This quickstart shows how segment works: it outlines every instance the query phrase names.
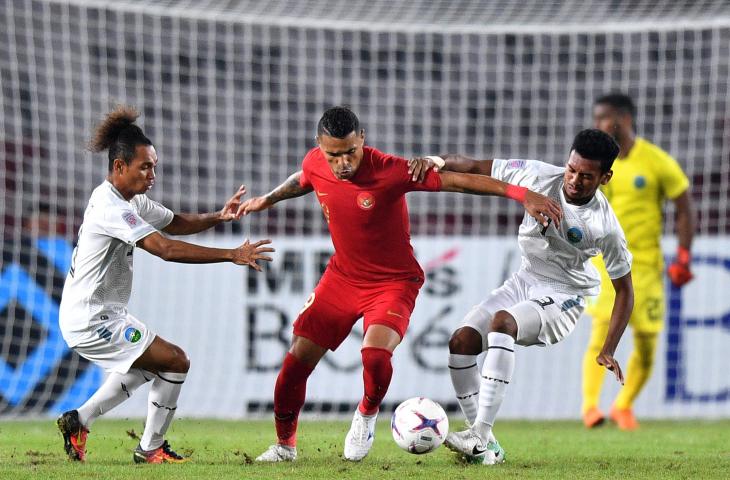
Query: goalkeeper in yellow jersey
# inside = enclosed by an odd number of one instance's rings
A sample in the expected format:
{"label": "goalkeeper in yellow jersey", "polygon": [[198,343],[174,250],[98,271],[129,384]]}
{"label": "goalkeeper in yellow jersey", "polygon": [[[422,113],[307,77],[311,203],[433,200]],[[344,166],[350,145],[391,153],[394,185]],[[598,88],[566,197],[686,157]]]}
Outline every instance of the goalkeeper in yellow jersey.
{"label": "goalkeeper in yellow jersey", "polygon": [[[594,103],[593,115],[595,127],[613,136],[621,148],[614,165],[612,181],[602,187],[625,233],[629,250],[633,255],[632,273],[635,293],[635,303],[630,322],[633,334],[633,349],[628,362],[625,382],[611,408],[610,417],[623,430],[634,430],[639,426],[633,414],[632,405],[650,376],[654,360],[658,335],[664,325],[665,303],[663,288],[664,266],[660,242],[663,224],[662,209],[665,199],[673,200],[676,212],[676,233],[679,243],[676,258],[666,271],[673,284],[680,287],[693,279],[690,267],[690,250],[693,234],[693,219],[688,179],[676,161],[663,150],[635,134],[634,127],[635,107],[630,97],[622,94],[610,94],[600,98]],[[614,292],[602,261],[599,257],[596,263],[602,275],[602,286],[600,294],[586,310],[593,318],[590,340],[583,362],[583,392],[582,413],[585,426],[591,428],[602,424],[605,419],[598,406],[605,370],[596,360],[606,335],[614,299]]]}

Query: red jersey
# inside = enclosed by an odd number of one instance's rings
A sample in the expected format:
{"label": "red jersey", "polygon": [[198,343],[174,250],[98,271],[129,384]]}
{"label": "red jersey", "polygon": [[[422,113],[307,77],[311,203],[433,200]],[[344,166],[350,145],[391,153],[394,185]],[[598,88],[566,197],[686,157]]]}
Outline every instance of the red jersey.
{"label": "red jersey", "polygon": [[383,153],[374,148],[365,146],[361,163],[354,176],[347,180],[339,180],[332,172],[324,155],[318,147],[310,150],[303,160],[300,184],[303,188],[312,188],[321,206],[329,228],[335,251],[329,262],[329,267],[347,278],[357,282],[371,282],[408,279],[414,277],[423,278],[423,272],[416,260],[410,242],[410,226],[405,194],[410,191],[441,191],[441,178],[436,172],[428,171],[424,182],[413,182],[408,172],[407,161],[403,158]]}

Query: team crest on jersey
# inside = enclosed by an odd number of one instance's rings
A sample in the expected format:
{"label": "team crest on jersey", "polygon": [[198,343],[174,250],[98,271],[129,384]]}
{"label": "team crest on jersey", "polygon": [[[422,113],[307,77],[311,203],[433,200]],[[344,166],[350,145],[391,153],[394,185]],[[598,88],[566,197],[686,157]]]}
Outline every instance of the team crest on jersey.
{"label": "team crest on jersey", "polygon": [[374,205],[374,198],[372,194],[368,192],[362,192],[357,197],[357,203],[360,208],[364,210],[370,210]]}
{"label": "team crest on jersey", "polygon": [[137,329],[133,327],[128,327],[125,331],[124,335],[126,340],[132,343],[135,343],[139,341],[142,337],[142,333]]}
{"label": "team crest on jersey", "polygon": [[122,215],[123,220],[131,227],[136,227],[138,223],[138,221],[136,215],[132,212],[124,212]]}
{"label": "team crest on jersey", "polygon": [[645,177],[641,175],[639,175],[635,177],[634,181],[634,185],[637,189],[641,189],[645,187],[647,182]]}
{"label": "team crest on jersey", "polygon": [[567,234],[567,238],[571,243],[575,244],[579,243],[582,239],[583,237],[583,233],[579,228],[575,227],[572,227],[568,229]]}
{"label": "team crest on jersey", "polygon": [[508,168],[517,169],[521,169],[525,167],[526,165],[526,161],[524,160],[510,160],[507,164]]}

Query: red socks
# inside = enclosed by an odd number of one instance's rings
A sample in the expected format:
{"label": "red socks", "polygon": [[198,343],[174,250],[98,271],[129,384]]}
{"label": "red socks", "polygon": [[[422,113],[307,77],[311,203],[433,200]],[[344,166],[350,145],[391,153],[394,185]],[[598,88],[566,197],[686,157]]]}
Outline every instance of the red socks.
{"label": "red socks", "polygon": [[277,435],[279,444],[289,446],[296,447],[296,433],[299,413],[305,402],[306,382],[313,369],[300,361],[292,353],[287,353],[276,382],[274,393],[274,412]]}
{"label": "red socks", "polygon": [[358,407],[360,412],[364,415],[372,415],[378,412],[379,406],[383,399],[388,389],[391,379],[393,371],[391,363],[392,353],[386,349],[374,347],[366,347],[361,349],[363,367],[364,395]]}

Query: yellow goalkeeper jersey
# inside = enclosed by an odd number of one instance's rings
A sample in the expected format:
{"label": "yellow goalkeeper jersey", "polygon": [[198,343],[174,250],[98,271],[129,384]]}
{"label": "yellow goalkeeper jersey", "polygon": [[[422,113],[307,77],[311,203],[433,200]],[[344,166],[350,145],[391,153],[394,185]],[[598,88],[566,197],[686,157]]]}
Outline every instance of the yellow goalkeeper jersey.
{"label": "yellow goalkeeper jersey", "polygon": [[[663,269],[663,262],[660,241],[663,225],[662,207],[665,199],[675,199],[688,189],[689,183],[688,179],[676,161],[667,152],[638,136],[627,157],[616,159],[612,167],[613,177],[602,189],[609,201],[624,231],[629,249],[633,255],[633,264]],[[603,288],[612,288],[609,284]]]}

